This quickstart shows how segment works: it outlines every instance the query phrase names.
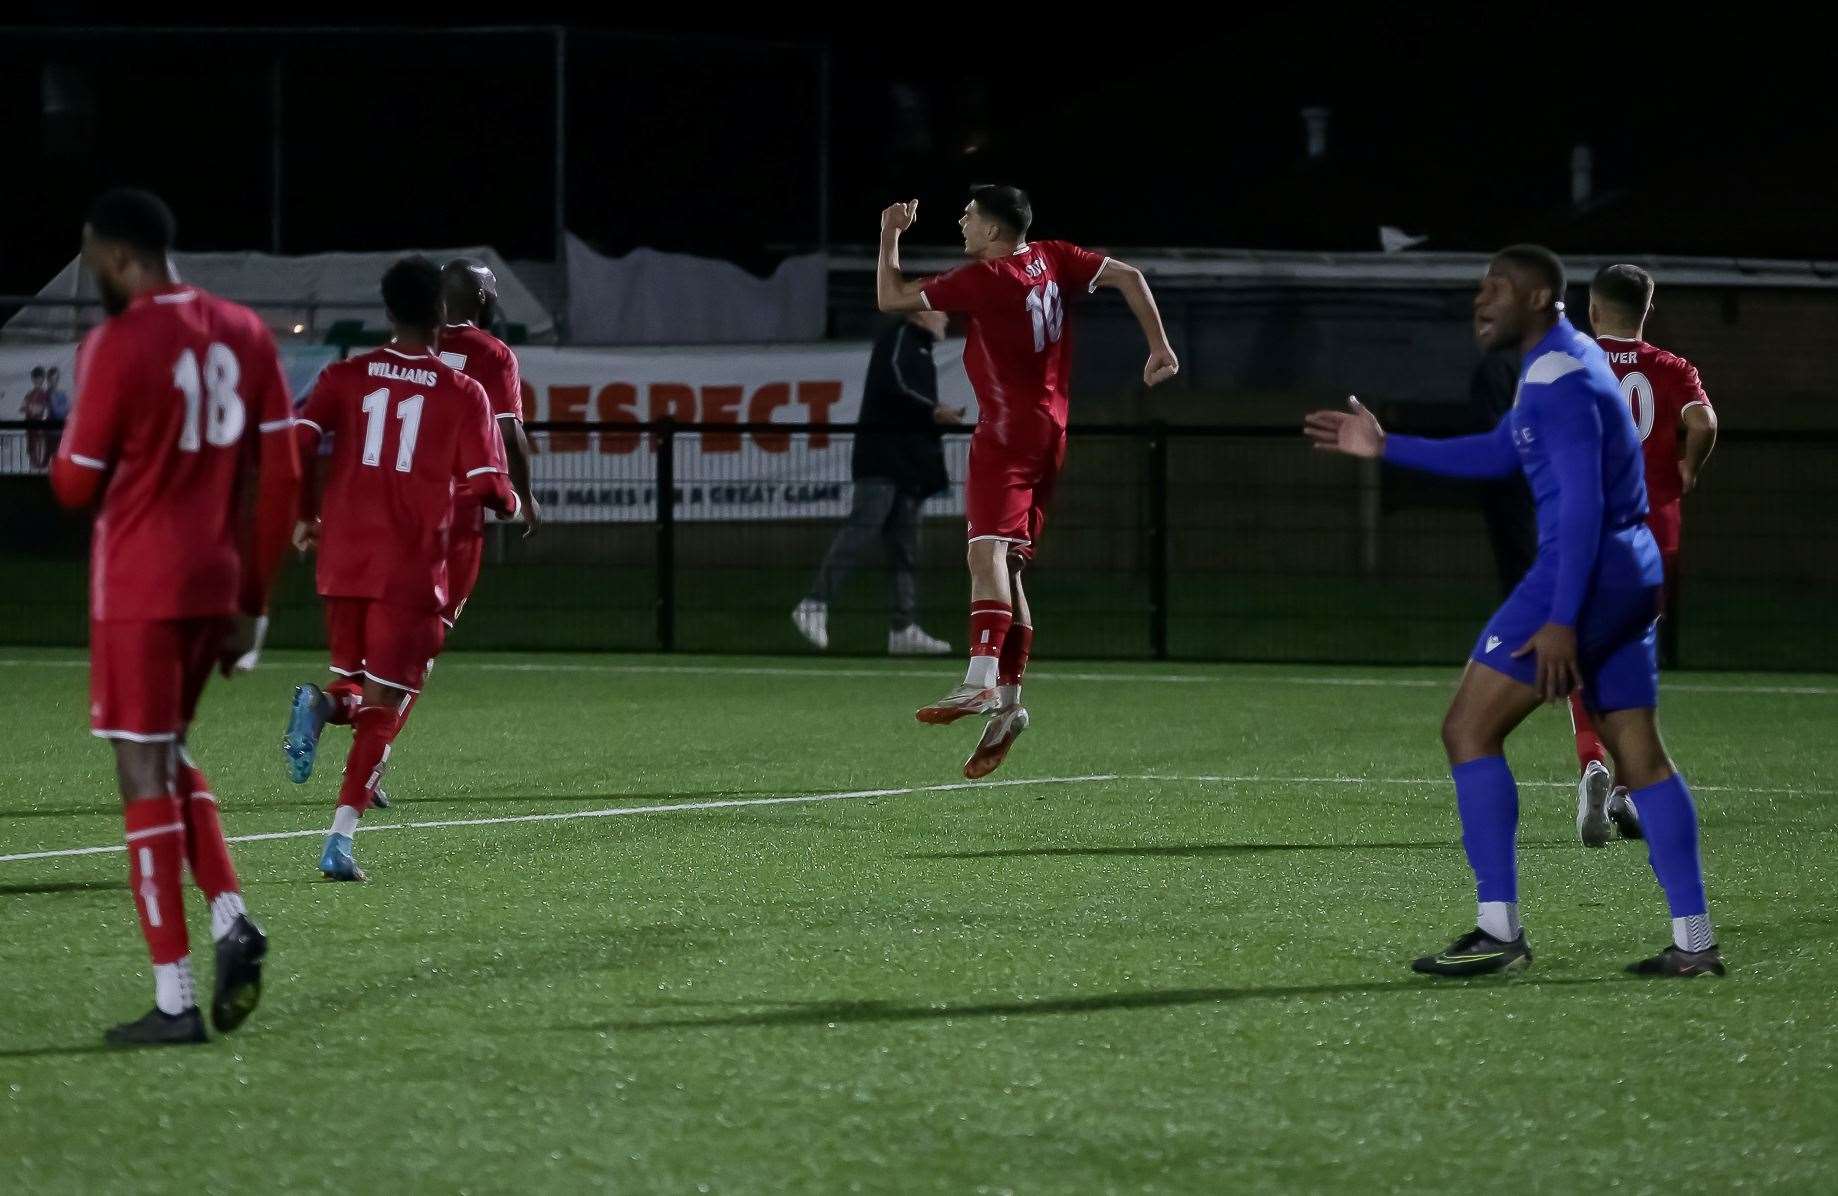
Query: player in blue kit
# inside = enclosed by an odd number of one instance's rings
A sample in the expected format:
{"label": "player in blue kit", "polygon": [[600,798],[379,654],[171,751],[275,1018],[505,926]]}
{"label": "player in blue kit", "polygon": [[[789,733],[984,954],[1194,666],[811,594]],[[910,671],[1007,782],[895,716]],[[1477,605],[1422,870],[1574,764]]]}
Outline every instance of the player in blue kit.
{"label": "player in blue kit", "polygon": [[1533,567],[1480,633],[1441,730],[1456,790],[1463,845],[1478,886],[1477,927],[1440,952],[1414,960],[1415,972],[1458,977],[1524,969],[1532,958],[1518,913],[1515,844],[1519,796],[1502,752],[1505,739],[1541,702],[1557,701],[1579,687],[1642,815],[1653,869],[1671,909],[1674,942],[1658,954],[1628,967],[1639,975],[1691,977],[1725,974],[1707,911],[1696,813],[1689,790],[1668,756],[1658,733],[1656,628],[1664,583],[1659,552],[1645,521],[1647,502],[1640,439],[1605,354],[1563,316],[1564,270],[1557,256],[1540,246],[1519,245],[1502,250],[1490,263],[1474,303],[1475,336],[1483,351],[1517,345],[1523,362],[1516,404],[1491,433],[1437,440],[1389,434],[1355,398],[1347,412],[1319,411],[1306,416],[1305,433],[1317,448],[1461,479],[1498,479],[1522,470],[1536,499],[1539,545]]}

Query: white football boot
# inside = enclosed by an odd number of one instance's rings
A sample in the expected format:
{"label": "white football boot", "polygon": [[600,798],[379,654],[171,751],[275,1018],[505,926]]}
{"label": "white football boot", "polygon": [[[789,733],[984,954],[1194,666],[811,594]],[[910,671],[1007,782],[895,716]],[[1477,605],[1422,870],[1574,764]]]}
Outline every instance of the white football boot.
{"label": "white football boot", "polygon": [[809,597],[799,603],[792,613],[791,618],[799,633],[814,647],[820,650],[826,650],[829,642],[827,627],[827,605]]}
{"label": "white football boot", "polygon": [[951,653],[952,648],[949,643],[930,635],[914,623],[903,629],[889,632],[887,654],[894,656],[925,655],[945,655]]}
{"label": "white football boot", "polygon": [[1612,775],[1601,761],[1590,761],[1578,783],[1576,826],[1580,841],[1587,847],[1598,848],[1605,846],[1613,836],[1613,828],[1608,812],[1608,804],[1614,788]]}

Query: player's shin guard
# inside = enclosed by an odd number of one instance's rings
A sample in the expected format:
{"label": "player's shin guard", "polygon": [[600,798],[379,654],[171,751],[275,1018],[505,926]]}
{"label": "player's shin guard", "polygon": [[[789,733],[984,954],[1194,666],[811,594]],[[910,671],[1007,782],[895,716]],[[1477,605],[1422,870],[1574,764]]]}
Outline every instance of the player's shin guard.
{"label": "player's shin guard", "polygon": [[1519,807],[1516,784],[1503,756],[1489,756],[1452,766],[1451,772],[1456,790],[1464,850],[1476,879],[1480,927],[1495,938],[1507,940],[1518,936],[1515,841]]}
{"label": "player's shin guard", "polygon": [[997,601],[976,601],[971,604],[970,624],[970,661],[965,682],[986,689],[995,688],[999,659],[1013,622],[1013,610],[1009,603]]}
{"label": "player's shin guard", "polygon": [[1607,764],[1606,748],[1595,727],[1592,718],[1584,704],[1580,690],[1573,690],[1570,695],[1569,702],[1577,755],[1579,762],[1579,771],[1585,771],[1592,762]]}
{"label": "player's shin guard", "polygon": [[395,708],[386,706],[364,706],[359,709],[353,719],[354,735],[341,784],[338,805],[360,814],[370,806],[376,788],[386,767],[391,745],[400,726],[401,716]]}
{"label": "player's shin guard", "polygon": [[1700,852],[1699,827],[1693,799],[1683,778],[1675,773],[1668,778],[1630,794],[1640,814],[1649,850],[1650,865],[1664,892],[1672,919],[1675,943],[1683,951],[1703,951],[1714,944],[1715,939],[1708,915]]}
{"label": "player's shin guard", "polygon": [[189,943],[182,901],[182,870],[184,866],[184,824],[178,800],[169,793],[133,799],[124,805],[125,840],[129,859],[130,881],[142,932],[155,970],[157,1003],[163,1012],[173,1016],[195,1005],[188,963]]}
{"label": "player's shin guard", "polygon": [[216,799],[207,780],[192,760],[181,751],[178,774],[179,798],[184,824],[185,854],[193,879],[209,904],[212,916],[213,938],[221,938],[234,924],[236,918],[246,913],[237,877],[222,828]]}
{"label": "player's shin guard", "polygon": [[327,700],[326,722],[336,725],[351,725],[362,702],[362,681],[351,677],[343,677],[332,683],[323,690]]}
{"label": "player's shin guard", "polygon": [[998,667],[998,683],[1003,706],[1012,706],[1019,702],[1020,688],[1030,656],[1033,633],[1032,627],[1015,620],[1011,625],[1003,641]]}

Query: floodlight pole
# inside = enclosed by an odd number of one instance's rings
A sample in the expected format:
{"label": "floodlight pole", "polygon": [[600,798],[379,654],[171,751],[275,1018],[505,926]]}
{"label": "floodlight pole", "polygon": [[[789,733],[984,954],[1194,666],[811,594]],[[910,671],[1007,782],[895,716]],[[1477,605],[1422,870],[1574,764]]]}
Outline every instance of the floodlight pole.
{"label": "floodlight pole", "polygon": [[569,289],[566,263],[565,224],[566,150],[566,28],[556,25],[553,29],[554,45],[554,152],[552,167],[552,227],[555,276],[555,293],[560,301],[554,316],[559,340],[565,342],[568,334]]}
{"label": "floodlight pole", "polygon": [[282,245],[283,161],[283,75],[281,55],[278,49],[270,60],[270,112],[271,120],[270,143],[270,215],[269,250],[271,254],[280,255]]}

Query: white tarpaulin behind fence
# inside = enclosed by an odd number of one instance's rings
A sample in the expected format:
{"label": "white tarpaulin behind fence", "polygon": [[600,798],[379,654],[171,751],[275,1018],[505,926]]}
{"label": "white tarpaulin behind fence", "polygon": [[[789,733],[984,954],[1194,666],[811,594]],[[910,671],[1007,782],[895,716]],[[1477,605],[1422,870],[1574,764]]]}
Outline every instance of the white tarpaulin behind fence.
{"label": "white tarpaulin behind fence", "polygon": [[[284,331],[301,324],[322,333],[336,320],[361,320],[371,328],[387,328],[379,291],[380,279],[390,263],[406,253],[423,252],[439,263],[461,255],[482,260],[497,274],[501,308],[507,321],[527,326],[532,341],[554,340],[554,316],[489,246],[365,253],[326,253],[298,256],[278,256],[251,252],[174,254],[180,277],[215,294],[254,306],[271,328]],[[0,343],[73,341],[100,319],[100,310],[55,306],[26,306],[0,329]],[[97,296],[94,281],[74,258],[37,296],[49,300],[94,300]]]}
{"label": "white tarpaulin behind fence", "polygon": [[[852,424],[858,419],[871,346],[865,342],[800,346],[605,349],[519,348],[527,420],[574,423],[622,422]],[[676,519],[702,521],[841,517],[848,510],[852,435],[707,432],[675,436]],[[559,431],[537,437],[532,481],[547,520],[562,522],[646,522],[656,518],[656,447],[648,435]],[[18,419],[34,365],[60,369],[59,386],[68,391],[74,344],[0,347],[0,419]],[[941,402],[975,417],[975,400],[962,365],[963,341],[947,339],[934,350]],[[283,359],[296,401],[303,400],[312,380],[337,351],[320,346],[284,346]],[[0,445],[0,471],[21,473],[31,467],[23,447]],[[954,437],[945,443],[951,476],[962,477],[968,438]],[[962,494],[952,490],[926,504],[928,514],[962,513]]]}
{"label": "white tarpaulin behind fence", "polygon": [[777,343],[820,340],[824,334],[827,296],[827,267],[821,254],[787,258],[769,278],[761,279],[727,261],[639,248],[622,257],[606,257],[570,234],[567,238],[569,340],[579,345],[654,345],[720,343]]}

